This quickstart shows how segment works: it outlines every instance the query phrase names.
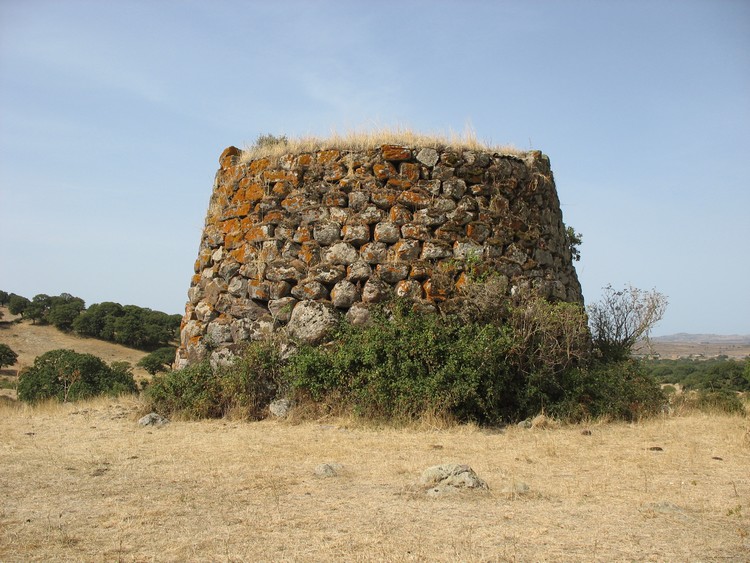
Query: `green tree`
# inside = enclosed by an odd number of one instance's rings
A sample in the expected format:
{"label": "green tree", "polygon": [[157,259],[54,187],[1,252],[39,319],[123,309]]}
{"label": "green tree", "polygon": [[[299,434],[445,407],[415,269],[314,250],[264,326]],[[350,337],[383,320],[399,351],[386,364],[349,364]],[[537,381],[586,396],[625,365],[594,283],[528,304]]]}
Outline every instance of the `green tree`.
{"label": "green tree", "polygon": [[10,297],[10,295],[8,292],[0,290],[0,305],[5,305],[7,304]]}
{"label": "green tree", "polygon": [[6,344],[0,344],[0,368],[13,365],[17,362],[18,355]]}
{"label": "green tree", "polygon": [[140,360],[137,365],[145,369],[149,374],[154,375],[159,372],[165,372],[169,370],[175,358],[175,353],[176,349],[173,347],[162,347],[147,355]]}
{"label": "green tree", "polygon": [[24,297],[15,294],[11,294],[8,300],[8,304],[9,312],[14,315],[22,315],[31,302],[30,300]]}
{"label": "green tree", "polygon": [[44,294],[38,294],[33,297],[31,301],[23,313],[24,318],[31,319],[33,324],[40,323],[46,323],[46,316],[51,303],[51,296]]}
{"label": "green tree", "polygon": [[102,302],[104,303],[94,304],[80,314],[73,322],[72,329],[81,335],[110,341],[114,341],[115,325],[116,320],[124,314],[123,307],[119,303],[111,302]]}
{"label": "green tree", "polygon": [[566,241],[570,250],[572,259],[579,262],[581,257],[579,248],[583,242],[581,233],[577,233],[573,227],[567,226],[565,232]]}
{"label": "green tree", "polygon": [[19,376],[18,389],[18,396],[21,401],[33,403],[52,398],[65,402],[103,394],[115,395],[136,392],[136,385],[131,372],[119,365],[108,366],[102,359],[90,354],[80,354],[70,350],[59,349],[48,352],[37,357],[32,366],[23,370]]}
{"label": "green tree", "polygon": [[51,298],[49,308],[46,315],[45,320],[59,329],[65,331],[71,330],[74,322],[85,309],[85,303],[81,298],[75,297],[69,294],[64,293],[59,296]]}
{"label": "green tree", "polygon": [[588,307],[589,321],[594,344],[603,360],[616,362],[627,360],[633,347],[640,338],[647,337],[651,329],[664,315],[668,302],[666,296],[653,290],[649,292],[630,286],[622,290],[616,290],[609,284],[604,290],[601,300]]}

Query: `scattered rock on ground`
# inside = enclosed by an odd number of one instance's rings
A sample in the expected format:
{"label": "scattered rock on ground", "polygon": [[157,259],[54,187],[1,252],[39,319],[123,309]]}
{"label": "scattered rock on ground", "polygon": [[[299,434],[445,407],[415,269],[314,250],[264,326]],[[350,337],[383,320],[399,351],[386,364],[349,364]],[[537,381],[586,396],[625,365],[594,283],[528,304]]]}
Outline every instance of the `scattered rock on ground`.
{"label": "scattered rock on ground", "polygon": [[291,400],[284,398],[272,401],[269,406],[269,410],[272,416],[279,418],[286,418],[288,415],[291,408]]}
{"label": "scattered rock on ground", "polygon": [[335,463],[324,463],[317,466],[314,471],[315,475],[319,477],[336,477],[341,469],[342,465]]}
{"label": "scattered rock on ground", "polygon": [[482,491],[490,490],[488,486],[468,465],[456,464],[445,464],[427,468],[422,474],[419,482],[420,486],[424,488],[428,496],[436,496],[454,493],[464,489]]}
{"label": "scattered rock on ground", "polygon": [[154,412],[152,412],[147,415],[141,418],[138,422],[139,426],[153,426],[160,427],[165,425],[169,423],[169,420]]}

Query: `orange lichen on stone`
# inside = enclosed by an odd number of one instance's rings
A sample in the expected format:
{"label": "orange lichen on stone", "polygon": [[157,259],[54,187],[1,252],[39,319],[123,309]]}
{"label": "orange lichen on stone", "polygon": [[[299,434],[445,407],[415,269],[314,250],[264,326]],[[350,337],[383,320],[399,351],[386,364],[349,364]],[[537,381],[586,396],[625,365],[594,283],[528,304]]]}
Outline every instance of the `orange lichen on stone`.
{"label": "orange lichen on stone", "polygon": [[413,183],[417,182],[420,177],[420,168],[418,164],[404,162],[400,166],[400,170],[401,176]]}
{"label": "orange lichen on stone", "polygon": [[321,164],[325,164],[336,161],[340,156],[340,151],[336,150],[323,150],[318,153],[318,162]]}
{"label": "orange lichen on stone", "polygon": [[385,160],[400,161],[408,160],[412,158],[412,151],[407,147],[396,145],[383,145],[381,148],[383,157]]}
{"label": "orange lichen on stone", "polygon": [[259,201],[264,197],[265,193],[263,185],[248,178],[244,178],[239,183],[240,189],[244,189],[243,198],[247,201],[253,203]]}
{"label": "orange lichen on stone", "polygon": [[234,146],[230,146],[225,149],[222,153],[219,159],[220,164],[222,169],[226,169],[232,166],[237,160],[237,158],[240,154],[240,150]]}
{"label": "orange lichen on stone", "polygon": [[378,180],[386,180],[393,177],[397,175],[397,172],[395,168],[392,164],[388,162],[382,163],[376,163],[373,167],[373,172],[375,176]]}
{"label": "orange lichen on stone", "polygon": [[455,283],[455,289],[459,291],[463,289],[469,284],[471,280],[469,276],[463,271],[459,276]]}
{"label": "orange lichen on stone", "polygon": [[422,209],[428,207],[432,198],[428,193],[420,189],[415,189],[413,190],[405,191],[400,194],[398,198],[399,202],[409,207],[417,209]]}
{"label": "orange lichen on stone", "polygon": [[263,173],[263,179],[268,182],[272,182],[287,181],[295,185],[299,182],[299,175],[296,171],[273,170],[265,170]]}
{"label": "orange lichen on stone", "polygon": [[297,165],[301,167],[306,167],[312,165],[313,161],[312,155],[308,154],[302,154],[298,156],[297,161]]}
{"label": "orange lichen on stone", "polygon": [[226,235],[226,234],[239,232],[240,226],[240,221],[235,218],[224,221],[220,224],[221,232]]}
{"label": "orange lichen on stone", "polygon": [[244,239],[249,242],[261,242],[272,238],[274,229],[272,225],[267,224],[263,225],[255,225],[246,231]]}
{"label": "orange lichen on stone", "polygon": [[446,300],[449,295],[448,289],[440,284],[435,283],[432,279],[427,279],[422,285],[427,300],[435,302],[441,302]]}
{"label": "orange lichen on stone", "polygon": [[248,173],[255,175],[262,171],[267,169],[271,164],[271,160],[267,158],[264,158],[252,161],[248,166]]}

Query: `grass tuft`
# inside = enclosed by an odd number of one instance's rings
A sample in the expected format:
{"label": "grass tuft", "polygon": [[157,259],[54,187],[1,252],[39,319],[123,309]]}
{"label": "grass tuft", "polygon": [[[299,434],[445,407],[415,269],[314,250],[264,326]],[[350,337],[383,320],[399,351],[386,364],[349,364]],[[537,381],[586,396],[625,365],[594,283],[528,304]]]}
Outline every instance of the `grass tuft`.
{"label": "grass tuft", "polygon": [[[353,130],[342,133],[334,131],[326,138],[310,136],[295,137],[263,135],[254,144],[246,146],[241,157],[241,162],[245,163],[264,157],[277,158],[285,154],[296,154],[329,149],[350,150],[356,151],[374,149],[386,144],[393,144],[414,147],[425,147],[439,149],[451,147],[463,150],[489,151],[501,154],[522,155],[526,152],[510,145],[497,145],[479,140],[474,129],[468,128],[462,133],[451,132],[445,133],[421,134],[404,127],[389,128],[385,127],[365,130]],[[279,142],[268,142],[269,139],[278,139]]]}

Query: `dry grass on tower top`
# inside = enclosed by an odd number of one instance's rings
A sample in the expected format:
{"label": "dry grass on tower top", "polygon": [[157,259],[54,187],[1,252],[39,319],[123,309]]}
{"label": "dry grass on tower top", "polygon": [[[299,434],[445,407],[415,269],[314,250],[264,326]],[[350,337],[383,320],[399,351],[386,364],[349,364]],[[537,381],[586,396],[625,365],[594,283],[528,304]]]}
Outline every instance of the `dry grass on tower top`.
{"label": "dry grass on tower top", "polygon": [[421,134],[405,128],[382,128],[363,131],[350,131],[342,134],[335,131],[327,137],[298,137],[294,138],[278,137],[286,142],[264,144],[259,147],[257,143],[244,149],[241,158],[243,163],[263,157],[277,157],[287,154],[305,153],[334,148],[341,150],[364,150],[378,148],[383,145],[392,144],[413,147],[422,147],[439,148],[450,147],[461,150],[488,151],[503,154],[521,155],[525,152],[509,145],[498,146],[479,140],[473,131],[468,130],[463,133],[433,134]]}

